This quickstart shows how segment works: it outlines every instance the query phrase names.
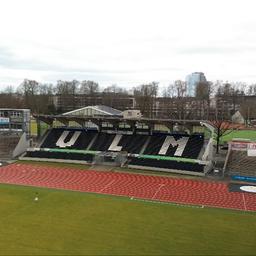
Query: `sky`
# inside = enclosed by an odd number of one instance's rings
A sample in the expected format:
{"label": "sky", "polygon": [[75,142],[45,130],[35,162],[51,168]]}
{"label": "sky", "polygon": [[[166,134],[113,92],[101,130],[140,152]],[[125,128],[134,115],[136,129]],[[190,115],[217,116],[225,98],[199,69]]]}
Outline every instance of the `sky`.
{"label": "sky", "polygon": [[8,85],[18,86],[25,78],[36,80],[43,83],[54,83],[58,80],[92,80],[104,87],[114,84],[128,88],[145,83],[155,81],[159,82],[160,86],[165,86],[178,79],[185,80],[186,75],[195,72],[204,72],[208,80],[239,81],[249,83],[256,83],[256,0],[154,0],[21,0],[0,1],[0,89]]}

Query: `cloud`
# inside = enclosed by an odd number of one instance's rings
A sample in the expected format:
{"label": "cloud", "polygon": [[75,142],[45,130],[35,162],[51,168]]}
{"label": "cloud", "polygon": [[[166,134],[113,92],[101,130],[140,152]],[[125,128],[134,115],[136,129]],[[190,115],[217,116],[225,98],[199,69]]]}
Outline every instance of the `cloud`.
{"label": "cloud", "polygon": [[4,47],[0,47],[0,66],[7,66],[12,65],[13,62],[14,64],[14,56],[10,50]]}
{"label": "cloud", "polygon": [[203,46],[189,47],[178,50],[179,55],[180,54],[187,55],[206,55],[219,54],[223,55],[240,54],[255,52],[256,52],[256,46],[248,45],[237,45],[231,46],[233,45],[228,46],[224,45],[222,46]]}
{"label": "cloud", "polygon": [[[15,54],[12,50],[5,47],[0,47],[0,65],[2,68],[9,69],[18,70],[45,71],[59,73],[73,73],[96,74],[100,75],[113,74],[129,74],[150,72],[169,71],[177,71],[181,69],[173,66],[164,66],[158,65],[151,67],[143,67],[145,66],[135,68],[127,67],[118,67],[118,65],[110,67],[103,68],[99,65],[100,59],[93,64],[97,67],[90,66],[89,68],[89,64],[85,62],[88,67],[83,68],[78,64],[74,58],[69,58],[70,66],[62,63],[61,58],[53,63],[51,62],[51,58],[49,58],[48,63],[45,59],[44,61],[35,58],[21,57]],[[122,61],[122,58],[114,56],[107,61],[112,62],[118,62]],[[65,51],[59,55],[65,56]]]}
{"label": "cloud", "polygon": [[59,79],[91,79],[104,84],[135,84],[154,80],[167,84],[176,79],[184,79],[187,74],[196,71],[204,71],[208,80],[225,79],[231,80],[238,79],[253,81],[256,64],[256,35],[255,31],[256,21],[253,1],[243,0],[234,0],[230,6],[229,1],[216,0],[207,2],[203,0],[176,0],[170,1],[139,0],[121,1],[113,0],[106,1],[100,0],[91,1],[83,0],[70,1],[66,0],[59,1],[41,0],[36,1],[28,0],[21,1],[9,0],[1,4],[0,15],[0,86],[7,82],[16,85],[25,78],[31,78],[44,82],[54,82]]}

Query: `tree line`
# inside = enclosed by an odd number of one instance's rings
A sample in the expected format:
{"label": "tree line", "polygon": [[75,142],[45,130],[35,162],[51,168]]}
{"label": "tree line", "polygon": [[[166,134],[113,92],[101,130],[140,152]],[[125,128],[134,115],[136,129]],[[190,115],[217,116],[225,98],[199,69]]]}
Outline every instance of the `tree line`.
{"label": "tree line", "polygon": [[[187,96],[187,87],[185,81],[177,80],[164,88],[160,88],[158,81],[136,86],[128,91],[127,88],[116,85],[111,85],[104,88],[100,87],[98,83],[89,80],[79,81],[75,80],[69,81],[58,80],[56,84],[46,83],[40,83],[34,80],[25,79],[16,89],[11,86],[4,87],[0,92],[0,108],[27,108],[31,109],[32,113],[47,114],[56,114],[61,111],[57,108],[53,101],[53,95],[61,95],[68,105],[72,105],[73,109],[77,108],[77,95],[84,95],[87,97],[93,97],[97,96],[111,99],[128,96],[134,97],[136,102],[136,108],[140,109],[145,116],[150,117],[155,117],[156,113],[157,103],[161,97],[161,102],[164,116],[181,119],[189,118],[189,111],[188,102],[196,103],[196,108],[200,116],[209,117],[210,105],[213,98],[223,97],[228,99],[232,102],[235,108],[239,97],[243,96],[252,96],[256,95],[256,84],[249,85],[245,83],[237,82],[230,83],[221,81],[209,82],[202,82],[197,84],[194,97]],[[176,113],[173,109],[170,104],[175,104]],[[173,113],[167,113],[169,109]],[[177,116],[170,116],[175,114]]]}

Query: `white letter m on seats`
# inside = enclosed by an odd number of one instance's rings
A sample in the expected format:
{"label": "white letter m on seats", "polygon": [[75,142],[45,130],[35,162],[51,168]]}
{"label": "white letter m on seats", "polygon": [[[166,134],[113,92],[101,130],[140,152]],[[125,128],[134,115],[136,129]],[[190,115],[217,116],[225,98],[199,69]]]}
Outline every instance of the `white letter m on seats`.
{"label": "white letter m on seats", "polygon": [[174,147],[178,146],[174,154],[174,156],[182,156],[184,150],[186,146],[187,142],[189,138],[190,137],[183,137],[177,140],[172,136],[167,136],[158,154],[162,155],[166,155],[167,152],[171,144]]}

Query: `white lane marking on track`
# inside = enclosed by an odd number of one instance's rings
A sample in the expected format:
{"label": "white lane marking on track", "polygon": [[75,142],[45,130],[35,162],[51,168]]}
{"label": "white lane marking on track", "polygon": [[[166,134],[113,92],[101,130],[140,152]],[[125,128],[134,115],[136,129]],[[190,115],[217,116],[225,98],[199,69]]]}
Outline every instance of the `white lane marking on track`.
{"label": "white lane marking on track", "polygon": [[99,192],[101,193],[102,192],[107,188],[112,185],[115,181],[116,180],[113,180],[111,181],[102,188]]}
{"label": "white lane marking on track", "polygon": [[243,197],[244,209],[247,211],[246,203],[245,198],[245,196],[243,192],[242,197]]}
{"label": "white lane marking on track", "polygon": [[159,192],[164,185],[165,187],[165,184],[160,184],[159,188],[157,189],[152,198],[153,200]]}

